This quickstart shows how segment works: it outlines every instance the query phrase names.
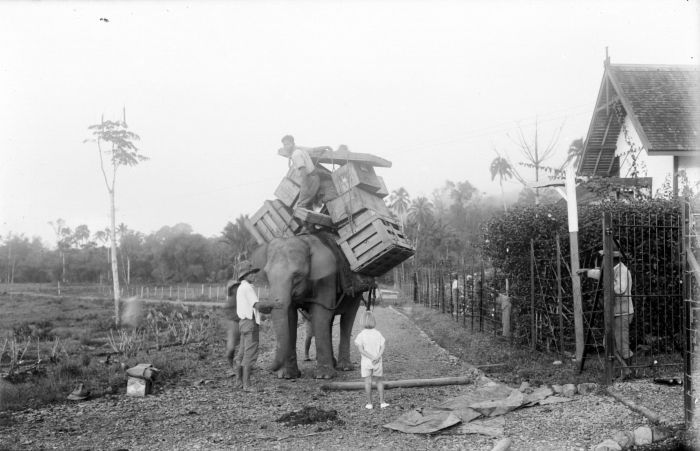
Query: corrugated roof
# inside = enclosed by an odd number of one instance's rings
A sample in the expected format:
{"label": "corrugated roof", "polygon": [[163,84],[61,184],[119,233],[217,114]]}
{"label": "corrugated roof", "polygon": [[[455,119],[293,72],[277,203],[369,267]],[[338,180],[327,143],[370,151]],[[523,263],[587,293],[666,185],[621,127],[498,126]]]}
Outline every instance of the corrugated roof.
{"label": "corrugated roof", "polygon": [[617,175],[619,163],[614,156],[615,143],[621,127],[615,109],[615,104],[622,105],[622,111],[629,116],[637,131],[644,146],[650,154],[669,154],[680,155],[700,151],[700,68],[695,66],[631,65],[608,65],[604,74],[579,166],[579,175]]}

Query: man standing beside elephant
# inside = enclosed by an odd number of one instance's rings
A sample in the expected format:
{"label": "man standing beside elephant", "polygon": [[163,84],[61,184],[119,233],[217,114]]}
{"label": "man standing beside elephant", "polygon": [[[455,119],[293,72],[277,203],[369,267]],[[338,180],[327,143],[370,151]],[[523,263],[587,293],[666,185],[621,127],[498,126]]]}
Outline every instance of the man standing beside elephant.
{"label": "man standing beside elephant", "polygon": [[260,310],[268,310],[276,306],[274,302],[259,301],[253,285],[255,281],[259,268],[255,268],[249,261],[241,261],[237,268],[239,284],[236,294],[236,311],[239,318],[240,342],[238,351],[235,359],[234,370],[236,377],[235,386],[247,391],[251,390],[250,374],[257,359],[259,340]]}

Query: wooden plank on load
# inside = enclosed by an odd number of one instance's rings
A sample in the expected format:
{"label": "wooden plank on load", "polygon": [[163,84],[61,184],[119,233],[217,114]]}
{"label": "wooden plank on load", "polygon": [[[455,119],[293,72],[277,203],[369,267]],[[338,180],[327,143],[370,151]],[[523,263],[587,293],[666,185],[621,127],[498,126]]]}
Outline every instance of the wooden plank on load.
{"label": "wooden plank on load", "polygon": [[[320,163],[342,165],[349,161],[365,163],[377,167],[384,167],[388,168],[392,167],[392,162],[372,154],[364,153],[351,152],[348,150],[314,150],[312,149],[307,151],[311,157]],[[284,151],[284,147],[278,150],[278,154],[286,158],[288,158]]]}
{"label": "wooden plank on load", "polygon": [[333,223],[330,216],[312,211],[304,208],[296,208],[294,211],[294,216],[299,219],[306,222],[319,225],[330,228],[333,228]]}

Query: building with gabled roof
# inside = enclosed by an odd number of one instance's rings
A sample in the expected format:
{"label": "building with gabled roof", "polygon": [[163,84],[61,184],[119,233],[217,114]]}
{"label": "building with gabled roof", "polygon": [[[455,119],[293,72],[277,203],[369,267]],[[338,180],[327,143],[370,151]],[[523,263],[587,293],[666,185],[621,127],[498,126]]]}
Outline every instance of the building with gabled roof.
{"label": "building with gabled roof", "polygon": [[675,65],[624,65],[612,64],[606,57],[605,70],[577,171],[578,175],[627,178],[650,177],[652,181],[652,195],[668,180],[672,183],[674,192],[678,192],[678,173],[683,170],[690,186],[695,188],[700,181],[700,67]]}

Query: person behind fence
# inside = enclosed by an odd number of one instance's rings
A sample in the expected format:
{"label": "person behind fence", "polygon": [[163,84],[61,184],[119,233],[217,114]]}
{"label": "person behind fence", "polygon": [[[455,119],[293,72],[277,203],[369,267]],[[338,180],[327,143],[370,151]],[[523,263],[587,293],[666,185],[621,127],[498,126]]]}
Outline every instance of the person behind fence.
{"label": "person behind fence", "polygon": [[255,363],[257,359],[259,342],[259,327],[261,318],[260,311],[267,311],[278,306],[276,302],[266,301],[260,301],[254,289],[254,284],[259,268],[255,268],[249,261],[241,261],[237,267],[238,279],[240,283],[236,295],[236,311],[239,318],[240,342],[234,365],[237,378],[235,385],[240,385],[244,390],[248,391],[252,389],[250,377]]}
{"label": "person behind fence", "polygon": [[361,356],[361,375],[364,379],[365,385],[366,402],[365,409],[373,409],[372,398],[372,382],[376,381],[380,404],[380,408],[384,409],[390,405],[385,402],[384,396],[383,373],[383,360],[382,356],[385,349],[385,339],[381,333],[376,329],[376,321],[371,311],[366,310],[361,319],[362,330],[355,339],[355,343]]}
{"label": "person behind fence", "polygon": [[[624,256],[615,244],[613,254],[613,274],[614,276],[613,287],[615,295],[614,304],[614,336],[616,349],[622,358],[626,360],[631,358],[634,354],[629,347],[629,327],[633,318],[634,310],[631,293],[633,282],[631,273],[622,260]],[[601,272],[597,267],[596,269],[588,270],[587,275],[595,279],[599,279]],[[603,256],[603,251],[598,252]]]}
{"label": "person behind fence", "polygon": [[455,314],[455,306],[459,305],[460,299],[460,287],[459,283],[458,274],[454,274],[453,281],[451,287],[452,294],[451,313]]}

